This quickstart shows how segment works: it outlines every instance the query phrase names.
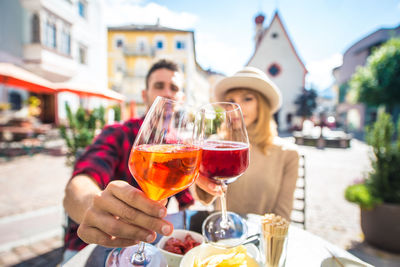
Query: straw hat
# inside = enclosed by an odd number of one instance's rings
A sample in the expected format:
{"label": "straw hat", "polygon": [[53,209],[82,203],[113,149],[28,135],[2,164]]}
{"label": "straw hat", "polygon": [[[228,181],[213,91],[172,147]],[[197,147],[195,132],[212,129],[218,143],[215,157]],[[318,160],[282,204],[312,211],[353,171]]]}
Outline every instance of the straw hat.
{"label": "straw hat", "polygon": [[278,87],[269,79],[265,73],[258,69],[254,67],[246,67],[236,73],[232,76],[221,79],[215,86],[214,93],[217,101],[224,101],[224,94],[229,90],[235,88],[246,88],[251,89],[257,91],[263,95],[268,101],[270,105],[271,111],[274,114],[281,106],[282,101],[281,98],[281,93]]}

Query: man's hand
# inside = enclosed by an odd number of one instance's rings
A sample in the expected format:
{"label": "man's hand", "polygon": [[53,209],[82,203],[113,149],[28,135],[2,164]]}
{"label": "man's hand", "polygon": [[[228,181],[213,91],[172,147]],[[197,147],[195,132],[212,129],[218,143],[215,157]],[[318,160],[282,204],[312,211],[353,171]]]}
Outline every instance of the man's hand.
{"label": "man's hand", "polygon": [[156,236],[156,232],[165,235],[171,235],[174,226],[169,222],[162,219],[166,216],[167,211],[163,203],[151,200],[141,191],[123,181],[113,181],[103,190],[94,195],[92,200],[85,212],[82,220],[78,229],[78,236],[87,243],[93,243],[108,247],[124,247],[136,244],[140,241],[151,242],[155,240]]}

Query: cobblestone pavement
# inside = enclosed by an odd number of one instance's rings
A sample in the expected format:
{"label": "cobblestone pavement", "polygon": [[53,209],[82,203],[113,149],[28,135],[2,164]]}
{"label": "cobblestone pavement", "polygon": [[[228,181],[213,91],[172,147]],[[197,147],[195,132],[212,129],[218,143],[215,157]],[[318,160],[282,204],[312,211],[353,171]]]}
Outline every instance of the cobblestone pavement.
{"label": "cobblestone pavement", "polygon": [[58,235],[53,237],[42,240],[28,245],[24,245],[16,247],[8,251],[0,252],[0,266],[6,266],[29,267],[40,267],[38,266],[48,267],[57,266],[60,262],[62,258],[62,241],[61,236]]}
{"label": "cobblestone pavement", "polygon": [[301,153],[305,154],[306,168],[306,180],[307,186],[306,191],[307,211],[307,230],[343,248],[349,248],[354,241],[362,241],[362,236],[360,226],[360,211],[357,205],[347,202],[344,198],[344,190],[348,185],[353,183],[355,179],[360,179],[370,167],[368,148],[364,143],[354,140],[350,149],[318,149],[311,147],[301,146]]}
{"label": "cobblestone pavement", "polygon": [[[362,240],[359,218],[359,207],[344,200],[344,191],[345,187],[361,177],[369,167],[368,148],[364,143],[354,140],[350,149],[319,149],[304,146],[300,148],[306,159],[306,176],[307,186],[306,190],[307,204],[307,230],[347,250]],[[64,194],[63,190],[71,172],[70,168],[65,166],[65,158],[38,154],[33,156],[25,156],[12,159],[14,160],[0,162],[0,234],[8,229],[2,229],[1,219],[7,220],[8,216],[60,205]],[[0,250],[0,266],[55,266],[61,259],[61,248],[62,243],[60,233],[43,239],[27,239],[26,244],[21,244],[16,247]]]}
{"label": "cobblestone pavement", "polygon": [[65,165],[65,160],[64,156],[52,156],[44,154],[37,154],[32,156],[22,156],[6,161],[0,162],[0,218],[29,211],[56,205],[60,205],[64,194],[64,189],[71,173],[71,169]]}

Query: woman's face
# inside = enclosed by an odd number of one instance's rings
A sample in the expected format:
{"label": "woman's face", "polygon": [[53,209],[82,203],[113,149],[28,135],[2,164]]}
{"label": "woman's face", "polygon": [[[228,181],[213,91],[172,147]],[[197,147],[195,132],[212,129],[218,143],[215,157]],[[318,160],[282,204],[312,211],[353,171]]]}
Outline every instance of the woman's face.
{"label": "woman's face", "polygon": [[236,89],[238,90],[233,90],[228,92],[225,96],[225,101],[230,102],[237,103],[241,107],[245,124],[247,128],[249,126],[257,120],[258,114],[257,115],[258,107],[258,102],[256,97],[254,93],[253,94],[250,90],[242,89]]}

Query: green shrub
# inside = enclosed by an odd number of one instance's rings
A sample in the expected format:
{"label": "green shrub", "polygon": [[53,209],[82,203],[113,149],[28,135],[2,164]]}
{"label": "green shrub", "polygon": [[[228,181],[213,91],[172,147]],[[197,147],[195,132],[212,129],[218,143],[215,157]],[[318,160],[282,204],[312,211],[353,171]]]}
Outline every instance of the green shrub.
{"label": "green shrub", "polygon": [[[395,130],[391,115],[382,112],[372,127],[367,127],[367,143],[373,148],[373,156],[371,157],[372,169],[363,183],[349,186],[345,192],[345,198],[349,201],[357,204],[364,208],[371,208],[380,203],[385,203],[400,204],[400,134],[397,135],[395,142],[393,142]],[[400,133],[400,119],[397,125],[398,129],[397,133]]]}
{"label": "green shrub", "polygon": [[76,160],[79,155],[87,146],[91,144],[96,134],[96,130],[104,127],[105,123],[104,115],[105,111],[103,107],[96,108],[91,112],[87,112],[81,107],[74,113],[72,112],[68,103],[65,103],[65,107],[67,115],[68,125],[61,125],[59,129],[61,137],[65,140],[68,149],[67,156],[67,165],[74,165]]}
{"label": "green shrub", "polygon": [[116,105],[112,107],[114,111],[114,119],[116,122],[120,122],[121,120],[121,109],[120,105]]}

